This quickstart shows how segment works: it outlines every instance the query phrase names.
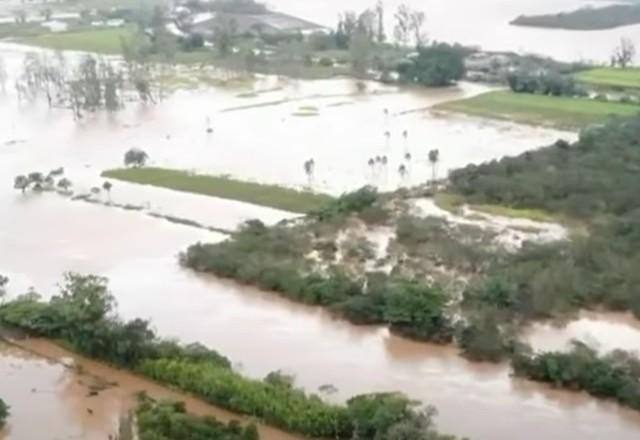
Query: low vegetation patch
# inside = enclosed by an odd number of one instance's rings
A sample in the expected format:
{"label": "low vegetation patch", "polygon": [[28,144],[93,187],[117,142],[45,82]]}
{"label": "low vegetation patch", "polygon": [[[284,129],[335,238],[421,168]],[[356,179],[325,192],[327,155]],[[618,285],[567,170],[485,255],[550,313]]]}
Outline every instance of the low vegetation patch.
{"label": "low vegetation patch", "polygon": [[136,426],[140,440],[186,440],[259,440],[259,434],[256,425],[252,423],[244,426],[235,421],[225,424],[212,417],[195,416],[187,413],[184,403],[180,402],[164,401],[157,402],[144,397],[136,412]]}
{"label": "low vegetation patch", "polygon": [[562,129],[574,129],[581,128],[594,124],[603,124],[612,116],[630,116],[640,113],[640,106],[615,102],[605,102],[584,98],[561,97],[509,92],[505,91],[495,91],[464,100],[449,102],[435,106],[435,110],[443,110],[463,113],[475,116],[506,120],[525,124],[549,126]]}
{"label": "low vegetation patch", "polygon": [[512,363],[515,374],[530,379],[551,384],[557,387],[578,390],[583,390],[596,397],[613,399],[623,405],[640,411],[640,361],[636,356],[622,350],[618,350],[605,355],[599,355],[598,352],[581,343],[574,342],[571,351],[567,352],[522,353],[515,356]]}
{"label": "low vegetation patch", "polygon": [[330,196],[306,191],[298,191],[274,185],[260,184],[236,180],[231,178],[197,174],[179,170],[145,167],[122,168],[102,172],[103,177],[135,183],[160,187],[180,191],[234,200],[299,213],[307,213],[321,208],[334,199]]}
{"label": "low vegetation patch", "polygon": [[567,242],[526,247],[510,261],[495,267],[487,284],[469,293],[469,299],[477,306],[478,302],[491,305],[519,316],[550,317],[567,314],[579,308],[604,307],[615,310],[630,310],[640,318],[640,297],[636,288],[640,263],[640,193],[634,190],[640,165],[640,150],[636,141],[640,135],[640,117],[612,120],[604,127],[585,130],[574,145],[560,140],[551,146],[478,166],[471,166],[453,172],[450,177],[450,189],[472,204],[504,205],[519,209],[541,210],[569,218],[579,218],[589,230]]}
{"label": "low vegetation patch", "polygon": [[93,29],[78,31],[47,33],[39,35],[18,38],[17,41],[24,44],[48,48],[56,50],[73,50],[91,52],[103,54],[119,54],[122,50],[122,39],[127,40],[131,38],[133,31],[129,28],[110,28],[106,29]]}
{"label": "low vegetation patch", "polygon": [[[391,393],[355,396],[344,405],[329,404],[319,397],[295,388],[289,377],[277,372],[271,373],[263,380],[249,379],[232,370],[229,360],[216,352],[198,344],[184,345],[158,338],[147,321],[139,319],[124,322],[115,316],[116,301],[109,291],[106,279],[90,275],[67,274],[59,294],[45,302],[32,292],[0,305],[0,324],[19,329],[31,335],[54,339],[83,354],[144,375],[159,382],[171,385],[182,391],[191,393],[211,403],[242,414],[256,417],[268,424],[314,438],[352,439],[358,433],[367,432],[366,438],[388,438],[392,432],[401,431],[411,438],[427,435],[433,440],[453,440],[453,437],[442,435],[435,430],[431,417],[432,411],[422,409],[403,395]],[[180,428],[193,432],[193,436],[180,431],[179,439],[205,438],[194,436],[213,431],[227,434],[223,438],[233,438],[228,431],[237,428],[192,418],[182,413],[181,406],[142,407],[140,422],[146,439],[159,438],[153,433],[164,432],[162,438]],[[254,429],[246,428],[238,434],[251,437],[240,437],[254,439]]]}
{"label": "low vegetation patch", "polygon": [[602,67],[581,72],[577,76],[578,81],[587,84],[598,87],[617,89],[640,89],[640,69],[634,68],[620,68]]}

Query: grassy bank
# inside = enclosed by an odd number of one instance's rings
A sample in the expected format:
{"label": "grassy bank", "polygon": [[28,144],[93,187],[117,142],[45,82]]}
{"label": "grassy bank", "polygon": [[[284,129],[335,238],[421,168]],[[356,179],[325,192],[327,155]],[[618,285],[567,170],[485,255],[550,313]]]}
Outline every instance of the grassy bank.
{"label": "grassy bank", "polygon": [[624,89],[640,89],[640,69],[633,68],[625,69],[620,69],[605,67],[588,70],[580,73],[576,76],[577,80],[583,83],[601,88]]}
{"label": "grassy bank", "polygon": [[334,199],[330,196],[306,191],[298,191],[274,185],[270,185],[241,181],[225,177],[195,174],[184,171],[158,168],[130,168],[109,170],[101,174],[105,177],[129,182],[156,186],[186,192],[240,201],[287,211],[299,213],[306,213],[321,208]]}
{"label": "grassy bank", "polygon": [[133,35],[131,29],[127,28],[111,28],[107,29],[95,29],[55,33],[48,33],[32,36],[21,37],[15,40],[23,44],[59,50],[74,50],[92,52],[103,54],[117,54],[121,53],[121,42],[122,38],[129,38]]}
{"label": "grassy bank", "polygon": [[528,209],[514,208],[502,205],[480,204],[468,204],[462,196],[452,193],[441,192],[434,196],[434,201],[438,207],[445,210],[456,214],[463,205],[467,205],[471,210],[486,214],[517,219],[526,219],[539,222],[559,222],[562,220],[558,216],[542,210],[534,209]]}
{"label": "grassy bank", "polygon": [[593,124],[604,123],[611,115],[628,116],[640,113],[640,107],[635,105],[564,97],[556,97],[528,94],[521,94],[505,91],[495,91],[464,100],[449,102],[436,106],[435,110],[441,110],[465,113],[470,115],[511,121],[525,124],[549,126],[561,129],[577,129]]}

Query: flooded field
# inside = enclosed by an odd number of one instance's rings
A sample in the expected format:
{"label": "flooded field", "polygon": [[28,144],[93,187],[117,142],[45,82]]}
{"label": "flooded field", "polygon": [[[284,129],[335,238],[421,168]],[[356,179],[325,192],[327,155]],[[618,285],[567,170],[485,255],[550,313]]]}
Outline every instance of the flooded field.
{"label": "flooded field", "polygon": [[[463,0],[452,2],[437,0],[408,0],[409,4],[426,12],[427,18],[426,28],[430,39],[439,41],[456,42],[467,45],[478,46],[488,50],[506,50],[524,53],[537,53],[568,61],[580,61],[591,60],[607,64],[614,47],[618,44],[621,37],[627,37],[637,41],[640,37],[640,26],[629,26],[611,30],[583,32],[578,31],[550,30],[512,26],[508,23],[520,15],[552,14],[572,11],[581,7],[594,6],[602,6],[604,2],[596,0],[520,0],[516,1],[494,0]],[[301,2],[297,0],[269,0],[267,3],[283,11],[316,21],[327,26],[336,26],[338,14],[346,10],[354,10],[360,12],[375,5],[375,0],[350,0],[323,2]],[[393,15],[398,5],[406,0],[385,0],[388,33],[393,31]]]}
{"label": "flooded field", "polygon": [[[184,401],[190,412],[200,415],[210,415],[226,422],[237,418],[228,412],[208,405],[196,399],[169,390],[143,379],[72,354],[46,341],[36,339],[18,342],[27,350],[0,342],[0,395],[11,407],[11,414],[6,429],[0,433],[1,439],[30,440],[38,439],[49,440],[76,439],[89,440],[105,440],[117,433],[120,415],[125,414],[135,405],[135,394],[144,389],[152,398]],[[261,438],[268,440],[296,440],[295,436],[273,429],[260,426]],[[101,390],[95,395],[90,395],[91,391]]]}
{"label": "flooded field", "polygon": [[[151,157],[151,163],[297,187],[308,184],[301,164],[312,157],[317,164],[314,189],[337,194],[372,182],[388,190],[401,184],[396,169],[410,151],[412,182],[424,181],[432,174],[427,158],[428,150],[438,148],[442,159],[438,172],[531,149],[573,134],[466,118],[434,117],[427,109],[435,103],[480,93],[485,88],[471,85],[435,92],[371,86],[369,94],[356,94],[352,81],[277,81],[270,78],[257,86],[276,90],[243,99],[236,90],[183,91],[153,108],[133,105],[117,115],[95,114],[76,124],[67,110],[51,111],[41,104],[19,104],[10,90],[0,100],[0,272],[11,277],[10,294],[22,293],[30,286],[49,295],[64,271],[73,270],[108,276],[122,316],[150,318],[160,334],[186,341],[199,341],[228,355],[246,375],[261,376],[279,368],[295,374],[299,385],[311,391],[330,382],[340,390],[333,398],[343,400],[356,393],[397,390],[438,407],[442,430],[480,440],[537,440],[541,437],[567,440],[638,439],[640,415],[579,394],[553,391],[545,387],[511,379],[506,366],[472,364],[460,358],[453,349],[411,342],[377,328],[359,328],[334,319],[317,309],[295,305],[269,294],[186,271],[177,266],[176,254],[194,241],[219,241],[225,236],[153,219],[139,213],[74,202],[54,194],[22,194],[12,188],[14,175],[62,166],[80,190],[101,184],[100,171],[120,165],[124,152],[132,147],[143,148]],[[16,408],[16,422],[10,425],[10,439],[34,438],[22,409],[43,396],[30,394],[30,374],[39,376],[37,388],[52,390],[41,404],[62,428],[64,420],[78,432],[105,433],[123,404],[118,396],[104,395],[105,418],[85,421],[86,403],[83,397],[67,398],[76,389],[61,366],[38,360],[31,361],[5,350],[0,358],[0,367],[17,376],[15,381],[0,381],[0,395]],[[112,193],[114,202],[147,204],[158,211],[195,219],[209,225],[233,229],[243,219],[258,217],[273,223],[289,214],[243,204],[115,183]],[[389,170],[373,176],[367,168],[367,159],[377,155],[389,155]],[[302,106],[317,106],[319,116],[300,118],[292,115]],[[555,340],[559,332],[540,329],[539,346]],[[22,52],[7,48],[5,57],[14,68],[21,60]],[[598,332],[597,338],[614,346],[618,340],[608,332]],[[205,117],[211,117],[215,131],[206,135]],[[406,145],[400,133],[406,129],[409,135]],[[391,131],[388,144],[383,133]]]}

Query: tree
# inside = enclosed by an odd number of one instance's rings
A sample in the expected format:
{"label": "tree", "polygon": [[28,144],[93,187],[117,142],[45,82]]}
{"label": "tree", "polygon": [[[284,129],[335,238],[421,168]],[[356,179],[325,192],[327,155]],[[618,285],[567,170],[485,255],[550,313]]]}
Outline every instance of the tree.
{"label": "tree", "polygon": [[427,40],[426,33],[424,27],[426,19],[426,15],[423,11],[415,10],[411,10],[409,16],[409,30],[413,35],[414,42],[417,47],[421,47],[425,44]]}
{"label": "tree", "polygon": [[24,193],[28,188],[30,184],[30,183],[29,179],[25,176],[23,175],[19,175],[15,177],[14,182],[14,188],[20,190]]}
{"label": "tree", "polygon": [[618,66],[622,68],[626,68],[633,60],[635,56],[636,52],[635,45],[630,39],[626,38],[621,38],[619,45],[615,48],[611,57],[611,61],[612,67]]}
{"label": "tree", "polygon": [[428,158],[432,168],[432,174],[431,183],[435,185],[437,175],[436,170],[437,172],[437,165],[439,161],[440,157],[438,149],[434,149],[429,151]]}
{"label": "tree", "polygon": [[108,195],[110,199],[111,196],[111,190],[113,186],[111,182],[107,181],[105,181],[102,186],[102,188]]}
{"label": "tree", "polygon": [[398,7],[397,11],[394,15],[396,22],[394,29],[394,37],[396,42],[404,46],[408,45],[411,26],[411,9],[407,3],[401,3]]}
{"label": "tree", "polygon": [[426,86],[437,87],[449,86],[462,78],[465,72],[464,60],[464,56],[461,48],[443,43],[439,43],[424,47],[419,47],[417,56],[408,61],[401,63],[397,68],[398,73],[403,81],[421,84]]}
{"label": "tree", "polygon": [[17,10],[15,11],[14,12],[15,22],[18,24],[22,24],[26,23],[27,15],[27,14],[25,10]]}
{"label": "tree", "polygon": [[378,44],[383,44],[386,40],[386,36],[384,24],[385,15],[384,6],[383,0],[378,0],[376,4],[375,11],[377,21],[376,34],[376,40]]}
{"label": "tree", "polygon": [[147,153],[144,151],[136,148],[132,148],[126,152],[124,158],[124,162],[125,166],[141,167],[145,166],[146,163],[149,157]]}
{"label": "tree", "polygon": [[[1,274],[0,275],[0,305],[3,301],[6,294],[6,287],[9,282],[9,278]],[[2,418],[1,415],[1,408],[0,409],[0,419]],[[0,408],[1,404],[0,402]]]}
{"label": "tree", "polygon": [[213,40],[214,45],[221,57],[225,57],[231,53],[237,32],[238,24],[235,18],[229,18],[227,15],[219,14],[214,21]]}
{"label": "tree", "polygon": [[6,422],[6,420],[9,415],[9,407],[1,398],[0,401],[0,428],[1,430],[4,426]]}
{"label": "tree", "polygon": [[361,78],[365,76],[370,66],[370,58],[372,50],[372,43],[370,37],[365,32],[357,31],[351,38],[349,49],[350,49],[351,65],[354,76]]}
{"label": "tree", "polygon": [[51,20],[52,14],[52,9],[50,8],[44,8],[42,11],[42,17],[43,17],[45,21],[47,21]]}
{"label": "tree", "polygon": [[64,192],[67,192],[70,188],[72,186],[72,182],[68,179],[67,178],[63,178],[59,180],[57,184],[57,187]]}

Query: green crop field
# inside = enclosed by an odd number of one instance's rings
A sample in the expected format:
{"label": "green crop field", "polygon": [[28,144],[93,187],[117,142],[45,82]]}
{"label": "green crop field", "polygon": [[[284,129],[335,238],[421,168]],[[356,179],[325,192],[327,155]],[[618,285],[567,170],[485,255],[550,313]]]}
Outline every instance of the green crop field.
{"label": "green crop field", "polygon": [[597,87],[629,89],[640,89],[640,69],[634,68],[625,69],[611,68],[597,68],[579,73],[577,76],[578,81],[590,85],[597,86]]}
{"label": "green crop field", "polygon": [[92,52],[106,54],[117,54],[121,52],[121,42],[122,38],[129,38],[132,31],[128,28],[111,28],[107,29],[95,29],[55,33],[47,33],[35,36],[31,36],[19,38],[15,41],[25,44],[59,50],[74,50]]}
{"label": "green crop field", "polygon": [[321,208],[334,199],[330,196],[307,191],[299,191],[274,185],[269,185],[236,180],[231,178],[206,175],[201,175],[179,170],[146,167],[144,168],[128,168],[109,170],[102,173],[103,177],[135,183],[146,184],[181,191],[235,200],[297,213],[304,213]]}
{"label": "green crop field", "polygon": [[450,102],[438,105],[434,109],[464,113],[476,116],[498,119],[534,125],[540,125],[563,129],[578,129],[593,124],[603,123],[611,116],[618,115],[622,116],[640,113],[640,106],[614,102],[603,102],[594,100],[577,98],[544,96],[540,95],[514,93],[509,91],[495,91],[464,100]]}

